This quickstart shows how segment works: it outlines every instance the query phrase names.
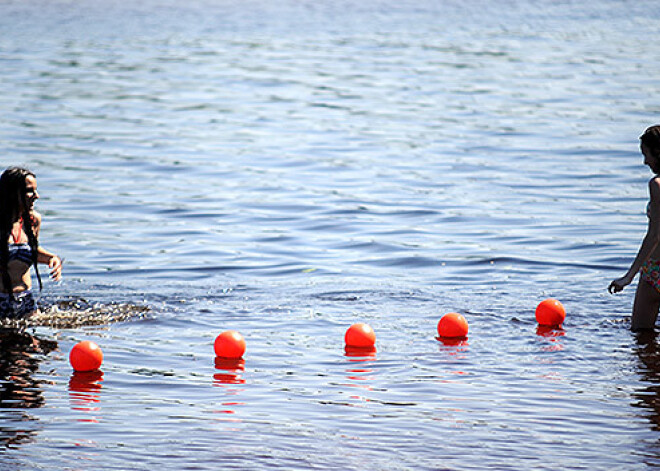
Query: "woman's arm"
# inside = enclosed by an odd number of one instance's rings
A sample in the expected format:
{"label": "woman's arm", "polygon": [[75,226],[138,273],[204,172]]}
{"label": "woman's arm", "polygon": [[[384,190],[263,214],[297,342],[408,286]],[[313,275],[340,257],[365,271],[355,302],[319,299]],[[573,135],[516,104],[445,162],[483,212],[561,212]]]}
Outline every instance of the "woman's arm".
{"label": "woman's arm", "polygon": [[[51,253],[39,245],[37,253],[37,262],[48,265],[50,269],[50,275],[53,280],[58,281],[61,279],[62,265],[62,261],[60,257]],[[32,215],[33,231],[36,237],[39,236],[42,218],[39,212],[33,211]]]}
{"label": "woman's arm", "polygon": [[610,293],[615,293],[620,291],[626,286],[630,284],[642,266],[651,256],[660,243],[660,177],[656,177],[650,180],[649,185],[650,201],[648,214],[649,218],[647,232],[640,247],[637,255],[628,271],[624,276],[613,281],[608,288]]}
{"label": "woman's arm", "polygon": [[38,249],[37,258],[37,262],[49,265],[51,278],[55,281],[59,281],[61,279],[62,265],[62,261],[60,257],[56,255],[49,252],[40,246]]}

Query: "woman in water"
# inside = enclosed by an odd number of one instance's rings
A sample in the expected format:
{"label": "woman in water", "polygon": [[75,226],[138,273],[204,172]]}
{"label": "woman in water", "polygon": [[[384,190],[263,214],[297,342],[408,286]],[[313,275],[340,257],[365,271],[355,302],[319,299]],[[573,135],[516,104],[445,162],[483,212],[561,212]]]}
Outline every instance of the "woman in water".
{"label": "woman in water", "polygon": [[60,258],[39,246],[38,240],[42,217],[34,208],[35,201],[39,198],[36,179],[33,173],[23,168],[11,167],[4,171],[0,178],[0,318],[18,318],[27,317],[37,311],[37,306],[31,291],[32,282],[30,268],[34,265],[40,289],[42,284],[37,266],[40,262],[49,266],[52,279],[56,281],[61,279],[62,262]]}
{"label": "woman in water", "polygon": [[640,138],[641,142],[640,148],[644,158],[644,163],[652,170],[655,175],[649,182],[650,201],[647,206],[648,228],[637,255],[627,273],[622,277],[612,281],[608,289],[610,293],[617,293],[632,282],[636,274],[640,271],[640,276],[634,302],[631,326],[631,330],[650,329],[654,328],[660,306],[660,124],[648,128]]}

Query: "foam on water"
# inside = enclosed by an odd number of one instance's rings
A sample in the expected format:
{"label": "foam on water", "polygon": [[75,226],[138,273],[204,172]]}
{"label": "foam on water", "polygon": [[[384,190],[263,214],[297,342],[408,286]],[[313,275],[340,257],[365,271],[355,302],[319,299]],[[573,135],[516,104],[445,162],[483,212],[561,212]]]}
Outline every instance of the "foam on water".
{"label": "foam on water", "polygon": [[62,299],[49,306],[41,306],[38,312],[27,318],[21,319],[0,319],[0,327],[12,327],[19,328],[44,326],[67,329],[89,326],[106,325],[117,322],[139,320],[149,315],[150,310],[149,306],[142,306],[126,304],[114,304],[90,303],[83,298]]}

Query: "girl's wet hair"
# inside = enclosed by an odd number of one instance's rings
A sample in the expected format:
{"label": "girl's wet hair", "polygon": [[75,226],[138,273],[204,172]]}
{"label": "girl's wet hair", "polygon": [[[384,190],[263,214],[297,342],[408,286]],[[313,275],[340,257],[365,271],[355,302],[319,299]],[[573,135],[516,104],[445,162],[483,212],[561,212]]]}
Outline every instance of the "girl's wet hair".
{"label": "girl's wet hair", "polygon": [[[32,250],[32,259],[40,288],[42,290],[42,281],[37,267],[38,241],[32,227],[32,221],[28,206],[26,193],[27,187],[26,179],[30,176],[36,177],[31,171],[20,167],[10,167],[5,170],[0,177],[0,274],[6,293],[12,293],[13,289],[8,271],[9,239],[12,227],[18,218],[22,217],[24,222],[23,228],[28,238],[28,242]],[[22,207],[24,214],[19,214]]]}
{"label": "girl's wet hair", "polygon": [[655,125],[646,129],[644,133],[640,137],[641,143],[650,149],[656,157],[660,158],[660,125]]}

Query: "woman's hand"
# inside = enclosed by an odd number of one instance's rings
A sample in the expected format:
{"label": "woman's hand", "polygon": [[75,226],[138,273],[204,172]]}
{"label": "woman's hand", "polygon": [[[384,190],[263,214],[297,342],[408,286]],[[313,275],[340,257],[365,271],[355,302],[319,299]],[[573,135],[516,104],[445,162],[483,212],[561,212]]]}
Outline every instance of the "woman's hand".
{"label": "woman's hand", "polygon": [[609,286],[608,291],[612,294],[622,291],[624,288],[632,282],[634,277],[627,275],[623,276],[623,277],[613,280]]}
{"label": "woman's hand", "polygon": [[62,265],[62,260],[58,255],[54,255],[48,260],[48,265],[50,269],[50,273],[51,277],[54,281],[61,281]]}

